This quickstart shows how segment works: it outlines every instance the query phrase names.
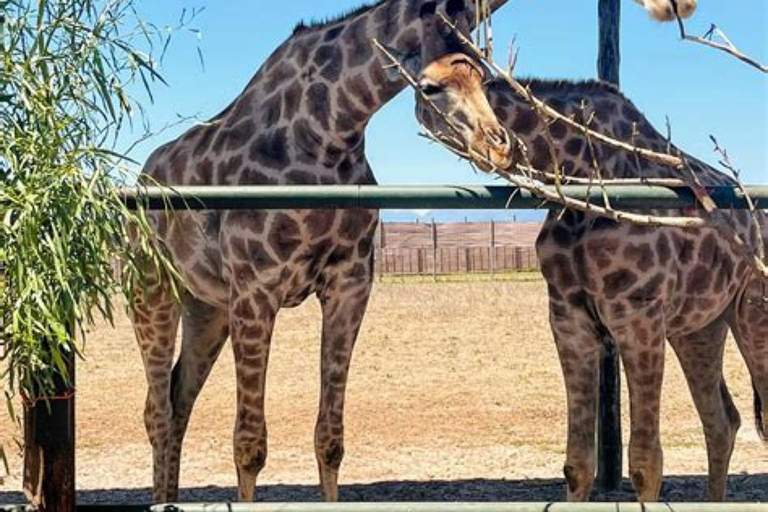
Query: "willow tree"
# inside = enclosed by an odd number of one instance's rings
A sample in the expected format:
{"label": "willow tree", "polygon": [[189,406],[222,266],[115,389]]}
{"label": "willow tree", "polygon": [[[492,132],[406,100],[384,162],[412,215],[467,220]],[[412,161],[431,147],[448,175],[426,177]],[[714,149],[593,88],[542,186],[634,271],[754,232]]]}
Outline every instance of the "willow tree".
{"label": "willow tree", "polygon": [[74,413],[73,362],[80,353],[79,336],[99,318],[113,319],[113,295],[120,290],[130,294],[130,287],[121,287],[113,267],[116,259],[122,260],[128,279],[138,258],[152,258],[158,265],[167,266],[162,256],[153,250],[152,234],[142,214],[128,211],[121,200],[118,188],[126,177],[122,170],[127,160],[115,150],[123,129],[141,117],[141,102],[151,98],[151,87],[161,81],[154,56],[166,49],[169,31],[141,21],[131,0],[0,0],[0,323],[0,354],[9,406],[19,394],[25,406],[25,491],[35,505],[62,510],[74,505],[74,468],[60,467],[46,449],[73,450],[74,433],[44,426],[57,407],[70,416]]}

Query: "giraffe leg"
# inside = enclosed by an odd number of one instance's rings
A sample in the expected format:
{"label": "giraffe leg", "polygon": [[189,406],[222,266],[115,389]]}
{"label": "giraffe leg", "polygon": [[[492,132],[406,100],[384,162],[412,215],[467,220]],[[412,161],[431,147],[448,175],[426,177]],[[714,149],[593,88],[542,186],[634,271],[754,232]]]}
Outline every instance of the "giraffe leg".
{"label": "giraffe leg", "polygon": [[740,351],[751,376],[754,395],[754,401],[755,427],[762,440],[768,442],[768,284],[759,278],[753,278],[746,286],[736,301],[735,307],[729,310],[728,320]]}
{"label": "giraffe leg", "polygon": [[267,454],[267,432],[264,411],[266,373],[271,339],[277,308],[271,305],[268,297],[261,290],[251,294],[243,294],[232,299],[229,318],[229,324],[237,378],[237,411],[234,432],[234,457],[238,478],[238,501],[253,501],[256,481],[259,473],[265,465]]}
{"label": "giraffe leg", "polygon": [[703,426],[707,446],[708,460],[708,501],[722,501],[725,497],[727,473],[737,431],[740,425],[740,418],[726,386],[722,372],[723,352],[728,326],[724,320],[718,320],[701,330],[682,337],[670,338],[670,342],[677,355],[687,380],[696,407]]}
{"label": "giraffe leg", "polygon": [[596,330],[594,321],[583,308],[563,304],[550,298],[550,320],[566,385],[568,417],[568,432],[564,473],[567,485],[567,501],[588,501],[594,483],[596,462],[595,457],[595,435],[598,386],[599,357],[601,344],[600,335]]}
{"label": "giraffe leg", "polygon": [[184,295],[182,303],[182,345],[179,357],[173,369],[171,384],[171,397],[173,409],[171,438],[169,452],[168,487],[175,495],[178,491],[180,463],[182,444],[194,403],[208,376],[227,338],[229,328],[227,311],[209,305],[188,294]]}
{"label": "giraffe leg", "polygon": [[332,278],[327,281],[331,283],[320,295],[323,319],[321,357],[321,390],[318,415],[315,432],[315,449],[323,497],[324,501],[338,501],[338,475],[344,452],[343,437],[343,419],[346,384],[351,356],[367,305],[371,287],[370,272],[366,271],[365,276]]}
{"label": "giraffe leg", "polygon": [[158,276],[148,272],[144,286],[139,286],[136,296],[131,306],[134,329],[144,364],[148,387],[144,416],[146,430],[153,450],[153,476],[154,498],[157,503],[172,501],[175,497],[175,492],[169,487],[168,476],[168,456],[170,444],[172,408],[170,396],[171,380],[171,366],[173,361],[175,340],[180,312],[180,306]]}
{"label": "giraffe leg", "polygon": [[628,384],[630,410],[629,474],[640,502],[653,502],[658,500],[661,484],[663,465],[663,455],[660,439],[660,411],[661,389],[663,379],[665,340],[663,319],[655,315],[638,314],[630,324],[611,330],[618,345]]}

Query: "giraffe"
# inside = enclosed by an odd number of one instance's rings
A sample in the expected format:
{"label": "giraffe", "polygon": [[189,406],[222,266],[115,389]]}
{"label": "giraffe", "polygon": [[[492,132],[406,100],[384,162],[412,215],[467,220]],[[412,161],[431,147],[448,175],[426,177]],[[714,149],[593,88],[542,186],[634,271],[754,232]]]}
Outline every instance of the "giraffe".
{"label": "giraffe", "polygon": [[[144,421],[153,452],[154,498],[159,502],[177,499],[182,441],[195,400],[227,338],[231,339],[237,377],[237,410],[233,440],[239,500],[252,501],[258,475],[267,458],[267,432],[264,412],[265,382],[271,336],[276,315],[282,307],[295,307],[313,293],[319,298],[322,314],[321,357],[321,389],[315,433],[315,449],[323,498],[334,502],[338,496],[338,474],[343,455],[343,418],[345,389],[352,351],[366,308],[372,284],[372,242],[379,212],[373,210],[323,210],[174,212],[151,214],[151,223],[159,241],[177,268],[182,282],[181,301],[175,300],[168,277],[147,265],[144,285],[130,309],[148,383]],[[370,42],[375,37],[403,57],[409,69],[416,71],[424,63],[458,46],[437,18],[438,11],[455,20],[467,33],[475,23],[474,0],[381,0],[321,23],[299,24],[290,37],[266,60],[242,92],[223,112],[154,151],[144,166],[142,182],[174,185],[375,184],[364,150],[366,125],[373,114],[406,86],[398,75],[388,70]],[[174,366],[175,338],[180,320],[183,328],[180,354]],[[489,111],[489,130],[504,133]],[[507,0],[491,0],[491,10],[499,9]],[[498,141],[501,159],[509,141]]]}
{"label": "giraffe", "polygon": [[[616,340],[628,381],[630,404],[629,474],[640,502],[658,500],[662,474],[662,452],[659,434],[660,391],[663,376],[665,340],[669,341],[680,362],[703,426],[708,454],[708,499],[720,501],[725,497],[727,471],[740,418],[727,389],[722,372],[724,342],[730,326],[753,381],[756,425],[760,437],[768,439],[768,310],[765,303],[766,283],[748,264],[745,257],[714,228],[653,227],[616,222],[576,211],[550,212],[536,243],[542,271],[548,286],[550,321],[566,384],[568,412],[568,437],[564,470],[569,500],[588,500],[595,473],[595,421],[600,347],[606,337]],[[479,67],[456,65],[456,59],[466,62],[468,57],[448,55],[426,66],[419,77],[420,91],[467,133],[476,125],[473,107],[482,91],[501,122],[520,142],[509,157],[513,163],[524,163],[522,145],[534,168],[552,174],[558,164],[565,176],[588,178],[598,161],[603,178],[679,178],[678,171],[592,141],[563,122],[547,123],[505,82],[498,78],[486,83]],[[614,86],[596,81],[579,82],[528,80],[523,84],[551,107],[582,122],[592,118],[592,130],[656,151],[667,151],[668,142]],[[751,216],[743,211],[723,210],[728,223],[754,248],[758,242]],[[704,186],[733,185],[734,181],[702,161],[684,155]],[[417,94],[417,117],[432,132],[451,130]],[[676,210],[659,210],[656,215],[680,215]],[[485,155],[487,141],[473,147]]]}

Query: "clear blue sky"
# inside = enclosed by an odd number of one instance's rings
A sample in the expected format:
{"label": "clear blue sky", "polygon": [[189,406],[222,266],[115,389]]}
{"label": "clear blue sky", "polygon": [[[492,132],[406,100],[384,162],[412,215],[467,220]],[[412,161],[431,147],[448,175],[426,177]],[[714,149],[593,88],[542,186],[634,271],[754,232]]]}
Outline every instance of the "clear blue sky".
{"label": "clear blue sky", "polygon": [[[640,7],[628,0],[624,0],[622,27],[622,89],[658,128],[664,126],[665,114],[671,118],[675,142],[692,155],[714,162],[709,134],[715,134],[744,173],[747,182],[768,184],[768,80],[763,74],[719,52],[678,40],[676,25],[654,23]],[[230,103],[268,56],[289,35],[298,20],[331,17],[359,5],[361,0],[164,0],[160,2],[144,1],[139,3],[143,17],[160,25],[174,25],[184,7],[206,7],[193,25],[203,32],[199,42],[192,34],[178,34],[164,62],[163,73],[170,86],[156,88],[155,104],[148,107],[149,119],[155,128],[173,121],[178,115],[208,118]],[[558,78],[581,79],[595,76],[597,29],[596,0],[512,0],[493,17],[497,53],[506,51],[507,42],[515,35],[521,50],[517,75]],[[367,132],[367,152],[378,181],[383,184],[493,183],[491,177],[475,175],[467,164],[458,162],[443,149],[432,146],[416,135],[419,131],[413,115],[413,95],[406,90],[375,116]],[[765,0],[700,0],[699,11],[687,24],[689,32],[699,35],[714,21],[746,52],[763,62],[768,61],[768,8]],[[141,145],[133,155],[142,162],[153,148],[184,130],[178,126]],[[205,59],[205,70],[200,67],[196,49],[199,43]]]}

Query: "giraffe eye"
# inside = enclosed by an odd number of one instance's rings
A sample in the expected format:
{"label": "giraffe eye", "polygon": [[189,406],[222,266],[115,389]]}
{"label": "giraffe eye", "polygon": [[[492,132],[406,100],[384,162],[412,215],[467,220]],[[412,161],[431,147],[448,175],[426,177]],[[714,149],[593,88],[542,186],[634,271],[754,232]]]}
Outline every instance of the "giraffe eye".
{"label": "giraffe eye", "polygon": [[444,91],[444,86],[438,84],[432,83],[420,83],[420,89],[421,93],[428,97],[436,95]]}

